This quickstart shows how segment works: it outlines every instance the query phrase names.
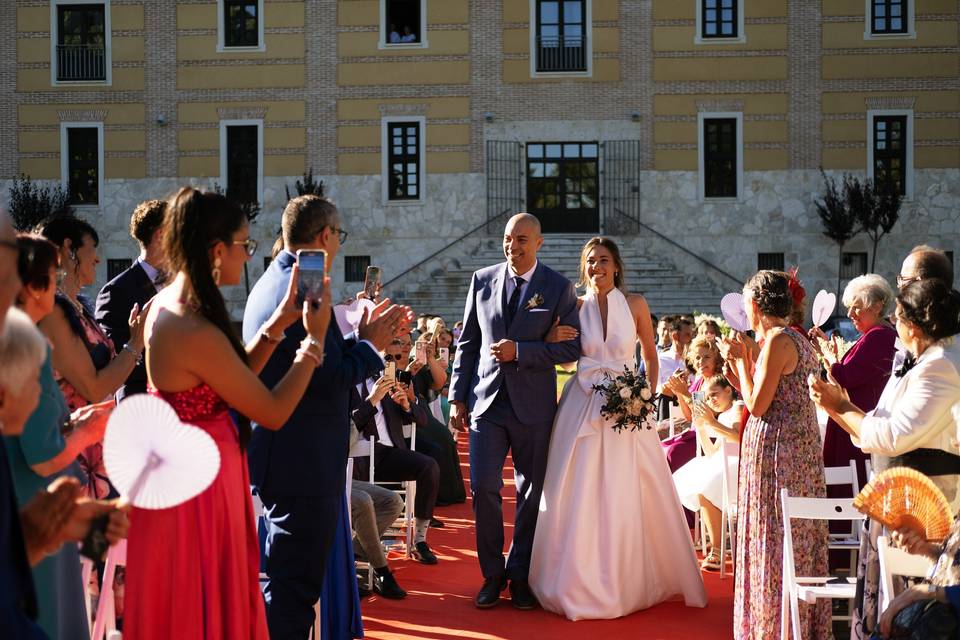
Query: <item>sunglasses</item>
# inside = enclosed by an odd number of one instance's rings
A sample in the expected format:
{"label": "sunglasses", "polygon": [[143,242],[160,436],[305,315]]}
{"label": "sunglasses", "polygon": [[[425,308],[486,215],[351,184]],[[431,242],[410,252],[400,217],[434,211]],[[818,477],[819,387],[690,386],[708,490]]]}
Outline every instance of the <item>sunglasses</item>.
{"label": "sunglasses", "polygon": [[339,227],[333,228],[335,227],[329,227],[338,234],[339,244],[344,244],[348,236],[348,232],[343,229]]}

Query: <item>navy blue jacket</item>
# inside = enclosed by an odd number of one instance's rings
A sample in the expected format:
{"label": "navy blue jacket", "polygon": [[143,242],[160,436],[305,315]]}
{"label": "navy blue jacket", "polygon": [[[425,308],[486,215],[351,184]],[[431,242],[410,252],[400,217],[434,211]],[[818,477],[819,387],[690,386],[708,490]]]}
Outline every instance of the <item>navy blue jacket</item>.
{"label": "navy blue jacket", "polygon": [[[349,419],[351,391],[353,387],[382,369],[383,361],[369,344],[345,339],[338,327],[336,320],[332,317],[324,345],[324,364],[315,371],[304,395],[291,416],[281,429],[274,431],[254,423],[249,452],[251,484],[260,492],[273,496],[315,497],[337,495],[345,490],[345,478],[349,447]],[[243,321],[243,341],[250,342],[273,313],[286,293],[295,256],[284,250],[270,265],[249,295]],[[259,377],[271,389],[287,373],[306,331],[299,321],[286,329],[286,336],[276,348]]]}
{"label": "navy blue jacket", "polygon": [[[141,309],[157,292],[155,286],[139,263],[135,263],[101,288],[96,301],[95,319],[114,344],[117,355],[129,340],[129,315],[134,305],[139,304]],[[123,386],[117,392],[118,401],[129,395],[146,392],[147,378],[145,363],[141,361],[133,370]]]}

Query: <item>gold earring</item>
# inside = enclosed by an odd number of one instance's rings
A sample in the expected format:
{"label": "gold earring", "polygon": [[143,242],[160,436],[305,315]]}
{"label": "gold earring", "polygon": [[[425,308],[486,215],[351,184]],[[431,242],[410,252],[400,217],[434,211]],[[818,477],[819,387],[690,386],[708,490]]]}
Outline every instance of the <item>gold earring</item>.
{"label": "gold earring", "polygon": [[221,262],[221,257],[216,257],[214,263],[214,267],[211,273],[215,285],[219,286],[221,277],[221,272],[220,268]]}

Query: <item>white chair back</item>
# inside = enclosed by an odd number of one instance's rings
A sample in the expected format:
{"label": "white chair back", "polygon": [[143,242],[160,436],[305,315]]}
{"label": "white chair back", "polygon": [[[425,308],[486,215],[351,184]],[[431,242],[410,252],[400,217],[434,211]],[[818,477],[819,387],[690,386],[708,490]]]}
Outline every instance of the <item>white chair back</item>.
{"label": "white chair back", "polygon": [[[783,538],[781,636],[785,640],[788,636],[788,620],[792,631],[791,637],[795,640],[802,640],[799,612],[799,599],[812,603],[821,598],[853,598],[855,594],[855,580],[849,579],[845,582],[835,585],[828,585],[829,576],[799,577],[796,574],[791,519],[807,519],[835,521],[850,520],[862,523],[865,516],[854,508],[852,498],[823,498],[791,497],[784,487],[781,491],[781,504],[784,534]],[[823,586],[808,586],[817,583]]]}
{"label": "white chair back", "polygon": [[92,633],[91,640],[102,640],[116,631],[116,615],[113,584],[117,567],[125,566],[127,554],[127,540],[124,539],[109,548],[106,556],[100,597]]}
{"label": "white chair back", "polygon": [[890,544],[887,536],[880,536],[877,543],[880,569],[880,612],[885,611],[894,595],[893,575],[912,577],[927,577],[931,572],[933,565],[929,559],[922,556],[910,554]]}
{"label": "white chair back", "polygon": [[[725,536],[729,537],[732,563],[736,562],[734,549],[736,537],[735,530],[737,513],[738,491],[738,478],[736,473],[730,474],[730,460],[738,459],[740,442],[729,442],[724,436],[718,440],[721,465],[722,499],[721,512],[721,539]],[[721,562],[720,576],[723,580],[726,575],[726,564],[725,559],[726,545],[721,545]]]}
{"label": "white chair back", "polygon": [[[856,496],[860,490],[857,468],[855,460],[850,460],[848,465],[835,467],[824,467],[825,479],[827,487],[849,486],[851,490],[851,497]],[[851,522],[851,530],[847,532],[831,534],[831,540],[839,537],[859,542],[860,527],[855,522]]]}

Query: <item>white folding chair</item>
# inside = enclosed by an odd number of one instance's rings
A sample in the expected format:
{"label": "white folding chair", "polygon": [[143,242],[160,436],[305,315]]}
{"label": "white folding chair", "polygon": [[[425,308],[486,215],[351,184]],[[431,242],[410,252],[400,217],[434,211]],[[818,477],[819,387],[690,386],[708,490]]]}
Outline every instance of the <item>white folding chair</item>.
{"label": "white folding chair", "polygon": [[737,493],[738,481],[736,474],[731,478],[729,471],[729,460],[739,458],[739,442],[730,442],[725,438],[721,437],[719,441],[722,466],[722,495],[721,516],[721,541],[720,552],[721,562],[720,577],[724,580],[726,573],[726,563],[725,559],[728,542],[730,547],[731,565],[736,573],[735,557],[737,506],[738,497]]}
{"label": "white folding chair", "polygon": [[[694,546],[700,545],[702,556],[707,557],[707,538],[706,525],[700,515],[700,509],[694,510]],[[702,458],[704,454],[703,447],[700,436],[700,432],[695,430],[692,423],[690,429],[694,429],[695,437],[695,459]],[[713,545],[717,544],[717,540],[710,540]]]}
{"label": "white folding chair", "polygon": [[[347,477],[348,505],[350,505],[351,484],[353,473],[354,459],[366,457],[369,459],[369,466],[370,470],[369,475],[372,483],[373,470],[374,464],[373,456],[374,450],[374,437],[372,436],[367,439],[360,439],[352,446],[349,453]],[[373,590],[374,573],[372,565],[368,562],[356,560],[356,568],[360,571],[367,571],[367,588]],[[352,527],[352,510],[351,512],[351,529]]]}
{"label": "white folding chair", "polygon": [[[859,553],[862,523],[851,522],[850,531],[833,532],[829,533],[828,549],[847,551],[850,557],[849,576],[855,576],[857,571],[857,561]],[[856,496],[860,490],[856,461],[851,459],[847,466],[833,467],[824,467],[826,486],[849,486],[852,492],[851,497]],[[851,599],[848,603],[848,614],[844,616],[834,616],[834,620],[852,622],[852,613],[853,603]]]}
{"label": "white folding chair", "polygon": [[127,540],[124,539],[109,548],[106,557],[100,597],[97,609],[96,617],[91,635],[91,640],[101,640],[106,636],[116,633],[116,615],[113,584],[116,568],[125,566],[127,553]]}
{"label": "white folding chair", "polygon": [[891,546],[887,537],[880,536],[877,543],[880,569],[880,603],[879,612],[885,611],[894,595],[893,575],[912,577],[928,577],[934,564],[926,557],[910,554],[898,548]]}
{"label": "white folding chair", "polygon": [[802,640],[799,611],[799,600],[812,604],[819,599],[851,599],[855,596],[856,578],[835,579],[829,576],[797,577],[795,569],[791,519],[834,520],[850,520],[861,522],[866,517],[854,508],[852,499],[790,497],[787,488],[782,488],[781,493],[781,503],[784,533],[783,539],[781,629],[782,640],[788,638],[787,625],[792,625],[792,640]]}
{"label": "white folding chair", "polygon": [[[384,538],[403,539],[405,546],[405,553],[408,558],[412,557],[415,522],[414,509],[416,490],[416,482],[412,480],[399,482],[381,481],[375,481],[375,470],[374,457],[371,451],[369,481],[373,484],[390,488],[400,495],[404,503],[403,511],[394,525],[384,534]],[[416,425],[411,423],[403,425],[404,438],[410,438],[410,450],[416,451]]]}
{"label": "white folding chair", "polygon": [[88,633],[92,633],[93,621],[92,596],[90,592],[90,580],[92,575],[93,565],[92,561],[88,558],[80,556],[81,568],[81,579],[83,587],[83,592],[87,623]]}

